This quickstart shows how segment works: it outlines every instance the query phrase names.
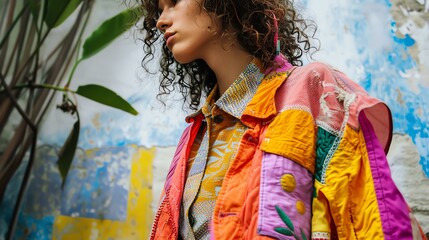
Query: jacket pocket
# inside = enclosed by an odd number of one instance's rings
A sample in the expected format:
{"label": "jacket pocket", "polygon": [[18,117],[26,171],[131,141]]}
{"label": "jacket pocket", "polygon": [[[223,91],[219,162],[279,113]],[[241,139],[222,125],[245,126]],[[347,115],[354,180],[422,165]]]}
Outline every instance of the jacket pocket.
{"label": "jacket pocket", "polygon": [[262,161],[260,191],[259,199],[260,198],[258,218],[258,234],[272,237],[278,239],[310,239],[311,213],[311,202],[313,190],[313,178],[311,173],[305,168],[293,161],[278,155],[264,152]]}

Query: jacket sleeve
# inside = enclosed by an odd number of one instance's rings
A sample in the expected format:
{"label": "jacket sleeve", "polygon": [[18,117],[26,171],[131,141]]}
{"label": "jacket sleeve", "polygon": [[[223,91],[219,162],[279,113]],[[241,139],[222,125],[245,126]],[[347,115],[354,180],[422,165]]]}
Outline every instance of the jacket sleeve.
{"label": "jacket sleeve", "polygon": [[[422,233],[418,224],[412,216],[405,200],[392,180],[385,153],[375,134],[373,127],[363,111],[359,117],[361,128],[357,131],[347,127],[341,140],[335,150],[326,170],[320,177],[316,177],[315,184],[316,193],[313,200],[312,237],[318,239],[426,239]],[[323,130],[319,130],[318,143],[318,153],[324,153],[322,148],[331,145],[322,143],[328,137],[323,134]]]}
{"label": "jacket sleeve", "polygon": [[[318,121],[316,146],[315,191],[313,198],[312,239],[426,239],[417,231],[412,231],[419,227],[411,216],[407,204],[392,179],[386,156],[390,143],[392,131],[390,112],[386,105],[366,94],[366,92],[340,72],[326,68],[318,70],[318,75],[323,86],[321,97],[321,114],[331,115],[332,119],[340,119],[337,129],[334,121],[331,125],[329,121]],[[315,119],[321,119],[322,115],[317,115]]]}

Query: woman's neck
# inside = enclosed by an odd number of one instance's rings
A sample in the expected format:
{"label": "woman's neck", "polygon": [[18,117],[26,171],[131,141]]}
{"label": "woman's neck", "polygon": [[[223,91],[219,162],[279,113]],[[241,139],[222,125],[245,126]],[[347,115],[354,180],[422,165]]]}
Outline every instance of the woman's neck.
{"label": "woman's neck", "polygon": [[222,95],[244,70],[249,63],[253,60],[253,56],[251,55],[237,44],[233,44],[227,47],[223,46],[215,45],[211,50],[209,55],[205,60],[209,66],[214,72],[216,76],[218,87],[219,92],[219,96]]}

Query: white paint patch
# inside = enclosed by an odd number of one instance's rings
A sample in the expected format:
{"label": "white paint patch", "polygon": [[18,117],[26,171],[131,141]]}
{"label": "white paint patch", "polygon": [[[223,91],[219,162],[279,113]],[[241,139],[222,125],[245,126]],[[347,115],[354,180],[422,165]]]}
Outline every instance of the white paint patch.
{"label": "white paint patch", "polygon": [[369,54],[378,54],[382,52],[391,50],[393,45],[392,40],[390,36],[390,24],[391,19],[388,17],[381,17],[384,16],[389,16],[389,9],[387,5],[383,3],[374,3],[365,4],[362,8],[362,10],[366,20],[367,31],[367,35],[368,39],[367,44],[369,48],[368,51]]}
{"label": "white paint patch", "polygon": [[152,190],[153,200],[151,206],[155,214],[158,207],[159,202],[160,198],[168,172],[176,147],[171,147],[161,148],[157,147],[155,155],[153,162],[153,181]]}
{"label": "white paint patch", "polygon": [[[408,35],[415,41],[414,45],[409,47],[408,52],[416,62],[417,66],[406,71],[402,76],[408,80],[409,89],[417,94],[421,94],[422,88],[429,88],[429,47],[428,43],[429,35],[429,23],[427,13],[429,5],[429,1],[420,0],[417,5],[400,1],[393,1],[392,12],[393,19],[396,23],[396,35],[401,38],[406,35]],[[418,4],[423,5],[425,4],[425,10],[422,10]]]}
{"label": "white paint patch", "polygon": [[96,228],[91,228],[90,235],[90,240],[95,240],[99,239],[99,230]]}
{"label": "white paint patch", "polygon": [[[392,50],[393,42],[390,36],[390,26],[389,9],[387,5],[376,1],[367,1],[363,2],[354,0],[340,1],[328,0],[323,2],[317,1],[308,1],[305,16],[315,21],[318,26],[318,31],[316,37],[321,40],[321,49],[313,55],[314,60],[325,62],[339,69],[358,82],[366,78],[363,63],[366,61],[376,61],[377,57],[384,52]],[[357,29],[364,32],[357,37],[352,31]],[[385,79],[376,79],[379,81],[385,81]]]}
{"label": "white paint patch", "polygon": [[[317,24],[318,28],[316,37],[320,39],[321,41],[320,51],[316,52],[313,56],[315,60],[328,63],[342,70],[347,74],[354,74],[356,66],[361,66],[360,62],[362,62],[357,51],[356,43],[353,34],[349,32],[349,28],[350,28],[344,20],[345,15],[351,16],[350,10],[350,6],[354,6],[347,1],[325,0],[322,5],[319,1],[308,1],[307,6],[307,11],[304,16],[313,19]],[[343,59],[348,59],[348,62],[338,61],[339,55]]]}
{"label": "white paint patch", "polygon": [[429,36],[429,22],[424,22],[422,27],[418,27],[411,18],[398,30],[404,33],[408,33],[416,42],[412,48],[417,48],[413,52],[418,66],[406,72],[407,78],[410,84],[410,89],[412,89],[416,94],[420,94],[422,87],[429,88],[429,42],[428,44]]}
{"label": "white paint patch", "polygon": [[429,232],[429,217],[426,212],[429,212],[429,179],[426,177],[419,164],[420,156],[416,146],[413,143],[410,137],[411,136],[395,134],[393,137],[392,144],[388,155],[388,159],[392,174],[393,179],[401,192],[414,212],[415,216],[421,225],[424,232]]}

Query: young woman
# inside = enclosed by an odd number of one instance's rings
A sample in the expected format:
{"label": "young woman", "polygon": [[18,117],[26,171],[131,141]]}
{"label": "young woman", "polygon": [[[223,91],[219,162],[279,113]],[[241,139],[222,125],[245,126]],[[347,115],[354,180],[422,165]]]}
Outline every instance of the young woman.
{"label": "young woman", "polygon": [[292,1],[271,0],[141,0],[146,13],[143,25],[147,55],[143,61],[153,60],[156,42],[162,41],[160,96],[178,89],[189,102],[190,108],[198,111],[187,118],[189,127],[184,131],[168,173],[159,208],[154,221],[151,239],[375,239],[411,239],[420,237],[418,224],[412,220],[406,202],[392,181],[385,156],[391,140],[392,126],[389,108],[378,100],[367,95],[364,90],[340,72],[320,63],[313,63],[301,68],[300,56],[311,49],[310,39],[304,31],[309,25],[299,18],[292,5]]}

